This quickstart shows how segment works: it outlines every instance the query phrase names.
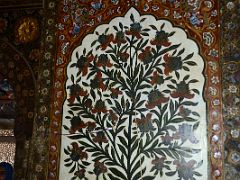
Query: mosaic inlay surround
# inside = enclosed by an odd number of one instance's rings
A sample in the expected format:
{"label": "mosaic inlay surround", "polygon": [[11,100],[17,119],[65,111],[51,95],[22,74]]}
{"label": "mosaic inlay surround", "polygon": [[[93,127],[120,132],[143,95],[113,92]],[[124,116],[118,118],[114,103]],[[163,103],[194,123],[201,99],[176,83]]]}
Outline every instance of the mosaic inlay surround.
{"label": "mosaic inlay surround", "polygon": [[225,158],[224,162],[225,166],[225,179],[240,179],[240,160],[239,156],[240,144],[239,137],[240,139],[240,113],[239,109],[240,87],[240,65],[239,61],[240,57],[240,41],[239,37],[240,29],[240,2],[236,0],[234,1],[221,1],[222,17],[221,16],[222,21],[221,34],[222,40],[221,45],[221,53],[223,81],[222,80],[223,96],[223,105],[224,129],[224,135],[225,143],[224,141],[225,151]]}
{"label": "mosaic inlay surround", "polygon": [[[190,6],[185,6],[175,0],[173,3],[167,2],[158,3],[148,2],[142,4],[138,3],[129,3],[129,6],[132,5],[142,9],[142,13],[152,13],[160,17],[170,18],[171,20],[179,25],[179,18],[182,22],[182,27],[185,27],[190,35],[200,42],[205,42],[202,45],[202,51],[207,60],[207,65],[206,72],[209,76],[207,84],[209,88],[206,92],[209,96],[207,97],[210,116],[209,132],[215,131],[218,136],[219,136],[218,143],[213,142],[211,150],[214,151],[210,154],[212,158],[212,167],[213,176],[222,176],[221,169],[221,158],[218,160],[213,158],[214,152],[215,151],[221,151],[221,139],[220,129],[222,128],[221,123],[221,93],[219,87],[219,82],[221,79],[219,75],[219,66],[218,57],[219,48],[216,42],[216,38],[218,34],[217,4],[212,1],[205,1],[197,6],[197,3],[187,4]],[[83,5],[94,13],[84,18],[93,20],[88,22],[92,22],[94,23],[86,23],[82,20],[81,26],[77,27],[73,16],[66,16],[70,11],[68,7],[74,11],[74,7],[67,3],[59,6],[59,13],[63,9],[62,16],[60,17],[58,26],[59,30],[59,53],[56,59],[56,68],[55,70],[58,75],[55,79],[55,85],[59,87],[59,90],[56,89],[57,98],[55,97],[57,101],[54,101],[54,107],[52,114],[54,117],[52,125],[56,126],[59,122],[59,114],[62,110],[58,106],[59,102],[62,102],[61,98],[63,91],[60,90],[63,74],[63,65],[69,57],[71,48],[75,46],[73,42],[80,42],[72,40],[82,38],[84,31],[78,31],[77,29],[82,26],[89,27],[89,29],[97,23],[98,24],[97,18],[93,19],[98,16],[101,23],[108,19],[109,15],[117,16],[113,14],[120,14],[127,11],[128,7],[124,6],[120,6],[120,2],[117,1],[112,3],[114,4],[104,2],[103,7],[98,8],[97,4],[83,3]],[[53,139],[50,147],[54,152],[50,152],[50,174],[53,178],[57,173],[52,171],[51,164],[54,160],[54,169],[57,170],[55,165],[57,161],[56,157],[58,150],[58,146]],[[186,17],[186,8],[191,8],[191,13]],[[210,132],[209,137],[209,141],[210,143],[213,135]],[[203,12],[209,16],[200,16]],[[71,29],[72,27],[74,31],[69,32],[67,29]],[[56,128],[57,132],[59,132],[60,128]],[[165,11],[161,11],[162,6],[163,7]],[[53,4],[49,3],[49,6]],[[65,27],[66,31],[63,31]]]}

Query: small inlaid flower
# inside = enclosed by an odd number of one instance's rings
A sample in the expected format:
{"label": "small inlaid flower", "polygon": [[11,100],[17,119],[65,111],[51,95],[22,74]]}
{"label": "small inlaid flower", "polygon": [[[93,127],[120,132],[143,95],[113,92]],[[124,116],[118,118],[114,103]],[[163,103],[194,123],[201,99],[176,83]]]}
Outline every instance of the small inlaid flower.
{"label": "small inlaid flower", "polygon": [[176,139],[181,139],[182,143],[183,143],[188,140],[192,143],[195,144],[196,144],[200,141],[198,140],[197,140],[194,134],[193,127],[192,125],[186,123],[182,123],[184,124],[179,125],[178,131],[172,136]]}
{"label": "small inlaid flower", "polygon": [[88,98],[88,100],[87,98],[84,102],[84,106],[87,108],[93,109],[92,108],[92,100]]}
{"label": "small inlaid flower", "polygon": [[148,103],[146,105],[147,108],[152,109],[156,106],[157,106],[168,101],[169,99],[169,97],[164,97],[164,95],[158,90],[153,90],[153,92],[152,90],[148,96]]}
{"label": "small inlaid flower", "polygon": [[167,146],[172,145],[172,142],[174,138],[171,136],[170,136],[168,132],[164,135],[166,136],[161,136],[162,142],[163,144]]}
{"label": "small inlaid flower", "polygon": [[164,83],[164,79],[163,76],[161,76],[156,70],[153,74],[153,75],[151,79],[151,84],[153,85],[157,84],[160,85]]}
{"label": "small inlaid flower", "polygon": [[135,118],[135,122],[140,130],[140,132],[145,133],[150,132],[148,131],[152,131],[156,128],[153,127],[152,120],[152,114],[148,113],[145,117],[144,114],[141,119],[137,118],[136,120]]}
{"label": "small inlaid flower", "polygon": [[165,62],[164,67],[165,67],[164,72],[165,75],[169,75],[169,73],[182,69],[183,62],[181,61],[181,57],[177,57],[169,56],[169,55],[167,52],[163,57],[163,58]]}
{"label": "small inlaid flower", "polygon": [[104,85],[101,72],[97,72],[97,74],[94,79],[93,78],[90,82],[90,85],[92,89],[102,89],[104,92],[106,90],[106,86]]}
{"label": "small inlaid flower", "polygon": [[107,113],[107,111],[106,107],[105,102],[100,99],[100,100],[97,101],[95,106],[92,111],[94,113]]}
{"label": "small inlaid flower", "polygon": [[177,83],[177,87],[175,91],[174,90],[171,94],[170,93],[171,97],[176,98],[183,98],[192,99],[194,96],[194,94],[191,94],[189,87],[189,83],[188,85],[185,81],[181,81],[178,85]]}
{"label": "small inlaid flower", "polygon": [[93,141],[99,143],[108,143],[108,140],[103,131],[100,131],[95,134],[97,135],[93,135]]}
{"label": "small inlaid flower", "polygon": [[125,44],[127,42],[125,36],[124,32],[122,31],[117,31],[116,35],[113,41],[114,44],[119,44],[117,45]]}
{"label": "small inlaid flower", "polygon": [[90,132],[94,131],[94,130],[96,127],[96,123],[94,122],[90,122],[90,121],[86,123],[87,127],[87,130]]}
{"label": "small inlaid flower", "polygon": [[104,50],[108,47],[108,45],[112,42],[114,37],[113,38],[113,34],[108,35],[102,34],[103,35],[99,35],[98,40],[98,41],[100,44],[101,49]]}
{"label": "small inlaid flower", "polygon": [[76,131],[86,127],[86,125],[81,119],[79,116],[73,116],[71,120],[70,119],[71,126],[69,132],[71,133],[75,133]]}
{"label": "small inlaid flower", "polygon": [[91,62],[93,61],[94,57],[91,53],[90,55],[86,56],[82,55],[78,58],[77,63],[73,63],[70,67],[76,67],[78,68],[80,73],[82,73],[82,76],[84,76],[88,74],[88,69]]}
{"label": "small inlaid flower", "polygon": [[119,118],[118,117],[116,113],[115,113],[111,110],[109,110],[109,120],[113,123],[111,124],[116,125],[117,122]]}
{"label": "small inlaid flower", "polygon": [[82,88],[81,88],[79,84],[72,84],[72,85],[67,87],[67,89],[70,89],[70,97],[68,98],[68,102],[71,104],[74,102],[76,97],[81,96],[85,96],[87,95],[87,91]]}
{"label": "small inlaid flower", "polygon": [[149,46],[147,46],[142,53],[140,53],[138,57],[140,61],[141,61],[145,64],[148,64],[152,62],[154,56],[151,50],[151,47]]}
{"label": "small inlaid flower", "polygon": [[180,106],[178,115],[179,115],[184,118],[189,116],[191,114],[191,110],[187,109],[189,108],[184,108],[184,106]]}
{"label": "small inlaid flower", "polygon": [[98,58],[96,65],[99,67],[112,67],[112,64],[110,60],[107,55],[108,54],[101,54]]}
{"label": "small inlaid flower", "polygon": [[129,56],[130,55],[126,52],[121,52],[123,53],[119,53],[118,57],[119,55],[119,60],[123,62],[126,62],[128,60]]}
{"label": "small inlaid flower", "polygon": [[178,177],[181,179],[188,180],[195,179],[193,178],[194,172],[194,166],[197,162],[195,160],[191,160],[187,162],[183,159],[182,158],[180,162],[179,160],[174,160],[173,164],[176,165],[177,173],[178,171]]}
{"label": "small inlaid flower", "polygon": [[149,42],[153,45],[161,46],[165,46],[166,47],[171,45],[171,41],[170,43],[168,37],[169,37],[169,33],[164,32],[166,31],[161,30],[159,31],[157,31],[154,39]]}
{"label": "small inlaid flower", "polygon": [[156,157],[153,161],[152,159],[152,164],[154,165],[151,170],[151,171],[156,170],[162,172],[163,168],[165,167],[164,162],[166,159],[166,157],[162,156],[164,157],[158,158],[160,157]]}
{"label": "small inlaid flower", "polygon": [[79,147],[78,143],[74,142],[70,144],[72,145],[72,147],[70,155],[70,157],[72,160],[73,161],[77,161],[81,160],[86,159],[88,158],[88,154],[86,152],[85,153],[81,147]]}
{"label": "small inlaid flower", "polygon": [[142,27],[139,22],[135,22],[130,25],[130,29],[126,31],[127,36],[128,35],[132,35],[132,36],[137,38],[138,39],[142,38],[141,37],[141,33],[140,35]]}
{"label": "small inlaid flower", "polygon": [[80,179],[85,179],[85,174],[86,170],[85,169],[81,169],[77,171],[73,174]]}
{"label": "small inlaid flower", "polygon": [[98,161],[97,160],[94,164],[94,170],[93,170],[96,175],[98,176],[103,173],[106,173],[107,171],[107,167],[102,163]]}
{"label": "small inlaid flower", "polygon": [[114,99],[118,98],[118,94],[119,95],[123,93],[118,89],[120,88],[112,88],[110,89],[111,93],[111,97]]}

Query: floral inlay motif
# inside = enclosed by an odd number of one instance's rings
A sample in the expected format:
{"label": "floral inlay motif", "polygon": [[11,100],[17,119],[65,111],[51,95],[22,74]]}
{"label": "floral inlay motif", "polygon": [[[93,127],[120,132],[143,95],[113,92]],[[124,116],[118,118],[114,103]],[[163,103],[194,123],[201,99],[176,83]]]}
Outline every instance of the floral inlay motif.
{"label": "floral inlay motif", "polygon": [[202,90],[205,82],[202,72],[204,65],[196,43],[188,39],[185,32],[179,28],[173,27],[169,21],[163,20],[157,20],[151,15],[140,16],[135,9],[131,8],[125,16],[116,18],[109,23],[97,27],[93,34],[89,34],[83,39],[82,44],[73,51],[71,60],[68,66],[67,73],[68,78],[66,85],[67,97],[63,107],[63,134],[69,134],[62,136],[60,178],[72,177],[72,179],[144,179],[148,180],[161,178],[184,179],[207,179],[207,147],[203,147],[207,139],[206,128],[199,128],[206,127],[206,105],[202,96]]}

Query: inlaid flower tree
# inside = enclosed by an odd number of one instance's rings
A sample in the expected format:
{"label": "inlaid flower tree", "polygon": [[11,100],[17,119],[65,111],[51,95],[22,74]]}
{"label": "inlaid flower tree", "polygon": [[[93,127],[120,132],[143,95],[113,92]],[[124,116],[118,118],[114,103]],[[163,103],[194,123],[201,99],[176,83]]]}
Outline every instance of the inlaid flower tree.
{"label": "inlaid flower tree", "polygon": [[158,25],[146,23],[147,18],[139,16],[138,21],[133,12],[129,17],[129,26],[124,25],[124,21],[110,26],[103,26],[99,31],[95,30],[90,39],[87,35],[89,45],[82,44],[80,49],[73,53],[74,61],[70,62],[68,74],[69,80],[66,87],[69,94],[65,104],[67,110],[63,118],[63,131],[68,133],[69,145],[65,143],[64,152],[65,156],[64,165],[72,176],[72,179],[88,179],[88,177],[99,179],[147,180],[158,179],[163,176],[174,176],[180,179],[189,180],[195,179],[202,174],[197,171],[204,161],[193,159],[202,149],[194,147],[200,142],[195,133],[200,123],[200,114],[198,110],[198,102],[193,97],[197,96],[201,97],[200,91],[194,87],[198,80],[193,77],[191,68],[198,65],[193,58],[194,52],[186,53],[186,49],[179,43],[172,41],[175,31],[168,32],[164,22]]}

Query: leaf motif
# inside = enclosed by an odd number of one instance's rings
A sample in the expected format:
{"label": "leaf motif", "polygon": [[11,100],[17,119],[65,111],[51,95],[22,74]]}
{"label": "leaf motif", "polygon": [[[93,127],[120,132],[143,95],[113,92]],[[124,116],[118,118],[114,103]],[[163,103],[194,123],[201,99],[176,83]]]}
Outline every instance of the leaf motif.
{"label": "leaf motif", "polygon": [[175,175],[177,171],[172,171],[170,172],[169,172],[164,173],[168,176],[174,176]]}
{"label": "leaf motif", "polygon": [[76,162],[73,167],[70,169],[69,173],[72,173],[76,168]]}
{"label": "leaf motif", "polygon": [[180,56],[185,50],[185,48],[184,48],[178,52],[177,56]]}
{"label": "leaf motif", "polygon": [[68,151],[64,148],[64,152],[66,155],[70,155],[70,152]]}
{"label": "leaf motif", "polygon": [[184,63],[190,66],[196,66],[198,64],[192,61],[187,61],[185,62]]}
{"label": "leaf motif", "polygon": [[134,15],[132,13],[130,16],[131,21],[134,22],[135,22],[134,17]]}
{"label": "leaf motif", "polygon": [[152,29],[157,31],[158,29],[157,30],[156,26],[152,25],[149,25]]}
{"label": "leaf motif", "polygon": [[73,161],[69,162],[71,163],[64,164],[64,166],[69,167],[73,164]]}
{"label": "leaf motif", "polygon": [[127,177],[120,171],[116,168],[110,167],[109,170],[115,175],[122,178],[123,179],[127,179]]}
{"label": "leaf motif", "polygon": [[188,55],[182,60],[184,61],[189,59],[193,57],[194,53],[192,53]]}
{"label": "leaf motif", "polygon": [[141,179],[143,180],[154,180],[156,178],[153,176],[146,176]]}
{"label": "leaf motif", "polygon": [[193,131],[195,131],[198,127],[200,123],[201,122],[198,122],[194,124],[193,127]]}

